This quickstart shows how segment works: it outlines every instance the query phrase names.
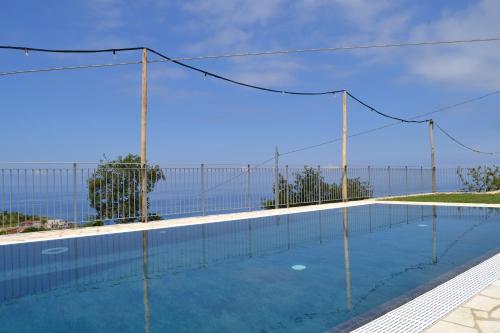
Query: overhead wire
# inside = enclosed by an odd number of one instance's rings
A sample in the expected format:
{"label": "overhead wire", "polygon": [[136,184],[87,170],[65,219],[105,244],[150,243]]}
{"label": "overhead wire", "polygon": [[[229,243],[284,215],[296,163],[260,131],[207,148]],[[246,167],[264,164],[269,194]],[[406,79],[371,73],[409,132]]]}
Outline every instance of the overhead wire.
{"label": "overhead wire", "polygon": [[[229,183],[234,180],[240,177],[249,171],[248,169],[244,169],[246,170],[242,171],[236,175],[227,180],[220,183],[204,191],[203,193],[206,193],[214,190],[221,187],[222,186]],[[274,159],[276,157],[272,157],[254,165],[251,165],[250,169],[255,169],[268,163]]]}
{"label": "overhead wire", "polygon": [[22,74],[39,73],[44,72],[61,71],[68,70],[87,69],[107,67],[111,67],[141,64],[141,61],[134,61],[130,62],[106,63],[96,64],[78,65],[68,66],[52,67],[31,69],[0,72],[0,76],[5,76]]}
{"label": "overhead wire", "polygon": [[454,137],[445,130],[438,124],[434,122],[434,123],[439,130],[446,136],[451,140],[460,146],[466,149],[476,153],[484,154],[489,155],[493,155],[500,154],[500,151],[488,152],[479,150],[466,145]]}
{"label": "overhead wire", "polygon": [[305,92],[295,91],[281,90],[263,87],[246,83],[239,81],[211,72],[205,70],[182,62],[169,57],[159,52],[149,48],[145,48],[150,52],[162,58],[170,61],[181,66],[201,73],[206,76],[210,76],[218,79],[238,85],[246,87],[269,92],[285,94],[294,95],[306,95],[310,96],[319,95],[335,94],[345,91],[343,90],[336,90],[317,92]]}
{"label": "overhead wire", "polygon": [[[385,43],[366,44],[328,47],[292,49],[278,50],[254,51],[247,51],[243,52],[214,55],[210,55],[172,58],[174,60],[180,61],[216,59],[237,57],[258,56],[299,53],[324,52],[330,52],[345,51],[361,49],[393,48],[400,47],[430,46],[435,45],[465,44],[468,43],[495,42],[500,41],[500,37],[487,37],[485,38],[477,38],[449,40],[421,41],[412,41]],[[77,50],[59,49],[36,48],[21,46],[16,46],[2,45],[0,49],[5,49],[20,50],[26,52],[30,51],[60,53],[86,53],[95,53],[114,52],[138,50],[144,47],[117,48]]]}
{"label": "overhead wire", "polygon": [[58,49],[36,48],[20,46],[0,46],[0,49],[21,50],[28,52],[63,53],[73,53],[77,54],[82,53],[107,53],[112,52],[114,55],[117,52],[122,52],[142,50],[145,49],[159,57],[173,63],[197,72],[207,76],[213,77],[227,82],[246,87],[268,92],[292,95],[312,96],[334,94],[345,91],[343,90],[313,91],[293,91],[281,89],[274,89],[255,85],[236,80],[195,66],[190,65],[165,55],[149,47],[137,47],[106,49]]}
{"label": "overhead wire", "polygon": [[425,46],[449,44],[459,44],[485,42],[496,42],[500,41],[500,37],[494,37],[490,38],[478,38],[470,39],[452,40],[430,41],[399,42],[395,43],[368,44],[362,45],[356,45],[332,47],[312,48],[295,49],[246,52],[204,56],[184,57],[175,58],[175,60],[185,61],[192,60],[202,60],[228,58],[254,56],[278,55],[281,54],[305,53],[322,52],[328,52],[347,51],[361,49],[393,48],[398,47],[404,47]]}
{"label": "overhead wire", "polygon": [[425,123],[430,121],[430,119],[421,120],[417,120],[405,119],[389,115],[380,111],[364,102],[350,93],[349,91],[346,91],[347,95],[360,104],[364,106],[370,110],[384,117],[391,119],[397,120],[401,122],[408,123]]}
{"label": "overhead wire", "polygon": [[[413,120],[420,117],[445,110],[472,102],[499,93],[500,91],[496,91],[485,95],[407,119],[392,116],[382,112],[359,99],[346,90],[333,90],[316,92],[294,91],[274,89],[250,84],[232,79],[185,63],[177,59],[169,57],[153,49],[146,47],[112,48],[102,49],[56,49],[38,48],[19,46],[10,46],[0,45],[0,49],[21,50],[27,54],[31,51],[36,52],[61,53],[111,53],[133,51],[145,49],[165,60],[195,71],[207,76],[213,77],[227,82],[246,87],[269,92],[293,95],[304,95],[309,96],[333,94],[344,92],[351,98],[367,108],[381,116],[399,121],[398,123],[425,123],[430,121],[430,119],[420,120]],[[360,49],[394,47],[431,45],[499,41],[500,38],[490,38],[446,41],[436,41],[410,42],[386,44],[357,45],[353,46],[315,49],[302,49],[279,51],[249,52],[245,55],[262,55],[267,54],[290,53],[325,51],[334,51]],[[89,68],[119,66],[142,63],[138,61],[133,62],[128,62],[104,64],[84,65],[50,68],[7,72],[0,73],[0,75],[11,75],[16,74],[59,70]],[[437,124],[435,125],[448,137],[456,143],[465,148],[474,152],[486,154],[496,154],[499,152],[483,152],[465,145],[448,133]],[[313,145],[297,149],[281,154],[284,155],[318,147],[324,145],[338,141],[338,138]],[[350,136],[351,137],[369,133],[395,125],[397,123],[386,125],[357,133]],[[227,58],[233,56],[244,56],[245,54],[231,54],[233,55],[207,56],[203,58],[217,58],[215,57]],[[200,59],[203,57],[196,57],[192,59],[184,58],[182,60],[191,60]]]}
{"label": "overhead wire", "polygon": [[[409,118],[409,120],[413,120],[418,118],[445,111],[478,101],[483,99],[500,93],[500,89],[489,93],[472,98],[456,103],[447,106],[441,107],[431,111],[422,113],[415,116]],[[339,137],[338,138],[332,139],[315,144],[307,146],[302,147],[281,153],[280,152],[280,156],[291,154],[307,150],[316,148],[333,143],[340,141],[343,138]],[[396,122],[390,123],[377,127],[358,132],[354,134],[349,135],[346,137],[350,138],[367,134],[390,127],[403,124],[399,120]],[[434,122],[439,129],[441,129],[436,122]],[[426,122],[430,120],[425,120]]]}

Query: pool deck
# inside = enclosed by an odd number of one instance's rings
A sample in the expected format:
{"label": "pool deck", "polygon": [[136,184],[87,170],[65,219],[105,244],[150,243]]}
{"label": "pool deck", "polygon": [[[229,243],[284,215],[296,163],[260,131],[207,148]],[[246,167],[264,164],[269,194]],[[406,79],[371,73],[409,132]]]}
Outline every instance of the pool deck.
{"label": "pool deck", "polygon": [[181,218],[176,218],[145,223],[131,223],[92,227],[69,229],[64,229],[25,233],[5,235],[0,235],[0,245],[4,245],[61,239],[102,235],[160,229],[193,225],[223,222],[282,215],[309,212],[347,207],[352,207],[373,204],[414,205],[420,206],[424,205],[433,206],[465,207],[500,208],[500,204],[482,204],[460,203],[418,202],[396,201],[385,201],[382,198],[355,201],[323,204],[277,209],[243,212]]}
{"label": "pool deck", "polygon": [[[420,332],[430,333],[453,332],[479,332],[483,333],[496,332],[500,333],[500,253],[499,253],[461,274],[353,331],[357,333]],[[131,232],[231,221],[316,211],[373,204],[446,206],[453,207],[467,207],[500,208],[500,204],[443,203],[433,202],[385,201],[382,198],[336,203],[287,208],[194,217],[180,218],[142,223],[121,224],[105,226],[35,232],[0,236],[0,245],[16,244],[50,240]]]}
{"label": "pool deck", "polygon": [[180,218],[176,218],[145,223],[129,223],[92,227],[53,230],[36,232],[13,234],[0,236],[0,245],[5,245],[70,238],[94,236],[130,232],[161,229],[193,225],[223,222],[282,215],[317,211],[338,208],[359,206],[378,203],[375,199],[367,199],[342,203],[342,202],[277,209],[254,211],[203,216]]}
{"label": "pool deck", "polygon": [[424,332],[427,333],[444,333],[453,332],[476,333],[489,333],[500,332],[500,279],[498,279],[466,302],[451,312]]}

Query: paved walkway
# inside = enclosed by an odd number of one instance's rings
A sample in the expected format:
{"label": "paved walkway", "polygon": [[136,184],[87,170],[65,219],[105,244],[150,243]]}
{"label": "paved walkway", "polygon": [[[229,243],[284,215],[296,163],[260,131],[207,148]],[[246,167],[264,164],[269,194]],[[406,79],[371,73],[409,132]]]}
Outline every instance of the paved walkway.
{"label": "paved walkway", "polygon": [[500,278],[479,293],[444,317],[431,327],[424,332],[427,333],[500,333]]}

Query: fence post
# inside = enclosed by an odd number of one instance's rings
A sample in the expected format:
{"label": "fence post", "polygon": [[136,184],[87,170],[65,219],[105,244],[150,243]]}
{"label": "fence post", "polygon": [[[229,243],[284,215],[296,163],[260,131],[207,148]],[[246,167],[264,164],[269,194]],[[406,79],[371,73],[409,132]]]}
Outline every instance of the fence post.
{"label": "fence post", "polygon": [[77,163],[73,163],[73,214],[74,226],[76,229],[77,225],[78,214],[77,199]]}
{"label": "fence post", "polygon": [[[371,167],[369,164],[367,169],[368,175],[368,192],[367,194],[369,198],[372,197],[373,197],[373,193],[371,181]],[[370,193],[371,191],[371,195]]]}
{"label": "fence post", "polygon": [[274,191],[275,197],[275,209],[278,209],[279,207],[279,194],[280,190],[279,181],[279,155],[278,146],[275,146],[275,187]]}
{"label": "fence post", "polygon": [[388,195],[390,196],[392,195],[391,192],[392,192],[391,189],[391,181],[390,166],[387,167],[388,179],[388,193],[389,191]]}
{"label": "fence post", "polygon": [[408,166],[405,166],[405,194],[409,194],[408,191]]}
{"label": "fence post", "polygon": [[288,166],[287,164],[285,168],[286,176],[286,187],[285,191],[286,197],[286,207],[289,208],[289,171]]}
{"label": "fence post", "polygon": [[322,196],[321,187],[321,169],[319,164],[317,168],[318,172],[318,204],[321,204],[321,194]]}
{"label": "fence post", "polygon": [[201,174],[201,210],[203,217],[205,214],[205,198],[204,179],[204,165],[202,162],[200,170]]}
{"label": "fence post", "polygon": [[251,168],[249,163],[247,166],[247,198],[248,210],[251,211],[251,192],[250,188],[251,184],[251,178],[250,174]]}
{"label": "fence post", "polygon": [[423,166],[421,166],[420,171],[421,171],[420,173],[421,187],[423,193],[424,191],[424,187],[423,172]]}

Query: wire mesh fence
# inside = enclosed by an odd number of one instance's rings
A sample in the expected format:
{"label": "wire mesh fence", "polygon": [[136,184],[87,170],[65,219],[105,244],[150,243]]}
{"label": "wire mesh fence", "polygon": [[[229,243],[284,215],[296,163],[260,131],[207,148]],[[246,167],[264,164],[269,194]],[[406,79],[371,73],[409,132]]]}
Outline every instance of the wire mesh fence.
{"label": "wire mesh fence", "polygon": [[[148,221],[169,218],[288,207],[335,202],[342,201],[342,169],[338,167],[289,167],[215,166],[201,165],[197,167],[147,167],[147,185]],[[0,168],[0,225],[2,233],[10,233],[140,221],[142,213],[140,207],[141,197],[140,168],[124,165],[116,166],[108,165],[104,167],[74,164],[68,167],[49,167],[45,166]],[[389,167],[347,168],[347,190],[348,200],[358,200],[367,198],[407,194],[426,193],[431,191],[431,169],[406,167]],[[463,189],[456,168],[442,168],[437,170],[437,191],[458,191]]]}

